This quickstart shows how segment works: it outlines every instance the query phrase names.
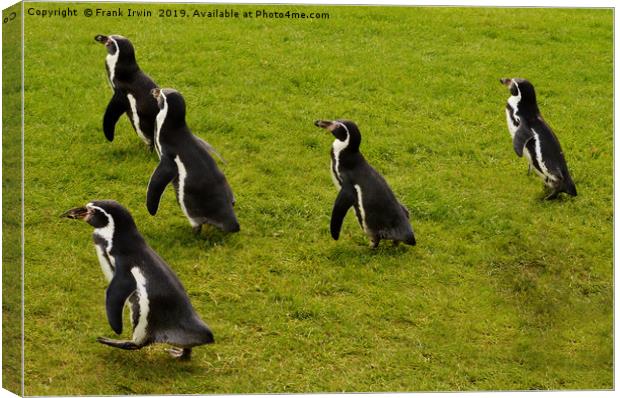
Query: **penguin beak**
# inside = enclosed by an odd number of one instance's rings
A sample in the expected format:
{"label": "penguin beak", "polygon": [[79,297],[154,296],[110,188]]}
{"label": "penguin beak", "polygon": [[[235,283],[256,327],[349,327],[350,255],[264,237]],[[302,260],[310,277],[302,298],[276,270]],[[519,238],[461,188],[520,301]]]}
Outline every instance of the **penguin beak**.
{"label": "penguin beak", "polygon": [[107,36],[103,35],[96,35],[94,39],[98,42],[102,43],[103,44],[107,44],[108,40],[109,40]]}
{"label": "penguin beak", "polygon": [[155,88],[151,90],[151,94],[155,99],[159,99],[161,93],[161,89],[157,88]]}
{"label": "penguin beak", "polygon": [[331,132],[334,130],[336,125],[331,121],[317,120],[314,122],[315,126],[325,129]]}
{"label": "penguin beak", "polygon": [[85,219],[89,213],[87,208],[85,207],[77,207],[79,208],[74,208],[69,210],[60,215],[61,218],[80,219]]}
{"label": "penguin beak", "polygon": [[508,87],[510,87],[511,83],[512,83],[512,79],[508,78],[501,78],[499,82]]}

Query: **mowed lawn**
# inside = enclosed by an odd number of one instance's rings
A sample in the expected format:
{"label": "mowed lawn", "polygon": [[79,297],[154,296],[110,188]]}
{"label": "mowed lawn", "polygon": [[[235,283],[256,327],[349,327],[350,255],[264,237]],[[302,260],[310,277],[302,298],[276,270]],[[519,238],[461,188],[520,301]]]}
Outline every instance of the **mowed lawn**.
{"label": "mowed lawn", "polygon": [[[612,389],[613,223],[613,15],[611,10],[377,7],[233,6],[235,10],[328,11],[329,20],[157,18],[159,8],[209,11],[224,5],[139,5],[154,12],[151,18],[25,18],[26,181],[25,388],[26,395],[219,393],[575,389]],[[155,218],[145,210],[146,185],[158,162],[155,152],[149,152],[123,116],[113,143],[105,141],[100,121],[111,94],[104,67],[105,49],[93,39],[95,34],[121,34],[133,40],[140,66],[162,87],[175,87],[186,97],[189,128],[213,145],[228,163],[219,163],[235,193],[241,233],[226,236],[212,229],[195,238],[169,186]],[[160,345],[129,353],[96,343],[96,336],[115,336],[106,319],[104,299],[106,284],[92,245],[90,225],[58,217],[64,211],[94,199],[115,199],[130,209],[144,238],[176,271],[199,313],[214,331],[217,344],[196,348],[191,362],[174,361]],[[356,121],[362,131],[362,152],[408,208],[419,245],[394,247],[385,241],[373,252],[351,210],[338,242],[329,235],[330,210],[337,193],[329,175],[329,149],[334,138],[312,124],[318,119],[346,118]],[[509,91],[498,82],[500,77],[526,77],[536,85],[541,111],[560,139],[580,196],[545,203],[542,182],[527,172],[526,160],[514,155],[503,111]],[[132,336],[126,315],[123,338]]]}

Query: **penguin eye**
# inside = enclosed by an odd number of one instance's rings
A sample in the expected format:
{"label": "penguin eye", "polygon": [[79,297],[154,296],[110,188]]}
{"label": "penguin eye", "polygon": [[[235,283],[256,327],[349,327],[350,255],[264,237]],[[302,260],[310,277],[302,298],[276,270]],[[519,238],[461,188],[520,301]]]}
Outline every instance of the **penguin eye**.
{"label": "penguin eye", "polygon": [[106,43],[106,47],[108,52],[110,55],[114,55],[117,51],[117,48],[116,43],[110,40],[110,41]]}
{"label": "penguin eye", "polygon": [[98,210],[97,209],[89,208],[89,213],[92,213],[91,214],[86,220],[89,224],[96,228],[101,228],[105,227],[108,223],[108,219],[105,214]]}

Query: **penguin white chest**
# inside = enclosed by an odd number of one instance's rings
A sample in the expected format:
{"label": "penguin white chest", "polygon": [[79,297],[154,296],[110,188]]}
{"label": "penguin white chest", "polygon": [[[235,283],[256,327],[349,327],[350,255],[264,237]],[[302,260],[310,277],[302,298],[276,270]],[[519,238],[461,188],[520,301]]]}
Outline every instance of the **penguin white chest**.
{"label": "penguin white chest", "polygon": [[144,134],[141,129],[140,120],[137,109],[137,103],[135,97],[131,94],[127,94],[128,101],[130,105],[131,111],[131,117],[132,123],[136,132],[141,139],[146,143],[150,145],[150,141]]}
{"label": "penguin white chest", "polygon": [[513,119],[513,115],[510,109],[506,108],[506,116],[508,128],[511,138],[514,138],[515,133],[519,126]]}
{"label": "penguin white chest", "polygon": [[102,239],[106,244],[104,248],[95,243],[95,247],[99,262],[105,277],[109,281],[112,279],[115,267],[114,258],[111,253],[113,245],[113,240],[115,225],[113,218],[102,209],[89,203],[86,208],[91,207],[99,210],[105,214],[108,220],[108,224],[105,226],[94,230],[94,235]]}
{"label": "penguin white chest", "polygon": [[339,177],[336,170],[336,161],[332,159],[330,163],[330,174],[332,178],[332,180],[335,186],[340,190],[341,188]]}
{"label": "penguin white chest", "polygon": [[349,143],[349,136],[346,137],[348,138],[344,141],[337,139],[333,141],[332,148],[332,154],[331,171],[332,178],[335,185],[338,189],[341,189],[341,183],[342,179],[340,175],[340,169],[339,171],[340,163],[340,156],[343,150],[346,149]]}
{"label": "penguin white chest", "polygon": [[506,114],[509,132],[513,138],[516,131],[520,123],[520,119],[517,115],[519,109],[519,105],[521,100],[521,96],[520,91],[517,96],[513,95],[508,98],[507,102],[511,109],[506,108]]}
{"label": "penguin white chest", "polygon": [[147,332],[149,308],[149,300],[148,293],[146,288],[147,282],[141,270],[137,267],[133,267],[131,271],[136,283],[136,289],[135,294],[137,294],[138,299],[139,315],[138,322],[133,331],[133,341],[138,344],[142,342],[147,336]]}
{"label": "penguin white chest", "polygon": [[103,273],[107,281],[110,282],[114,276],[114,272],[115,266],[113,257],[108,255],[103,251],[99,245],[95,244],[96,253]]}
{"label": "penguin white chest", "polygon": [[113,55],[109,54],[106,57],[106,64],[108,69],[108,73],[109,83],[114,90],[115,86],[114,81],[116,64],[118,60],[119,55],[119,51],[115,51],[117,52]]}

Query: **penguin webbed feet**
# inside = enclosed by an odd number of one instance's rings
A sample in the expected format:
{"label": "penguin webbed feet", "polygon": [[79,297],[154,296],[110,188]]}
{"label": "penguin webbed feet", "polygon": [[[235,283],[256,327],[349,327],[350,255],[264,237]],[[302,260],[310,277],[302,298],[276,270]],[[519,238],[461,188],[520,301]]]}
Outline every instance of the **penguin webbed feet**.
{"label": "penguin webbed feet", "polygon": [[554,200],[558,198],[560,194],[560,191],[556,190],[553,190],[549,195],[544,198],[544,200],[548,201],[549,200]]}
{"label": "penguin webbed feet", "polygon": [[[396,248],[400,246],[401,243],[412,246],[415,246],[416,244],[415,238],[412,237],[405,240],[392,240],[392,247]],[[374,239],[372,237],[369,243],[369,247],[374,250],[377,249],[380,243],[381,239],[379,238]]]}
{"label": "penguin webbed feet", "polygon": [[194,236],[199,236],[202,230],[202,224],[195,226],[192,227],[192,232]]}
{"label": "penguin webbed feet", "polygon": [[376,250],[379,245],[380,241],[380,238],[371,238],[369,245],[370,248],[374,250],[375,248]]}
{"label": "penguin webbed feet", "polygon": [[184,348],[172,347],[165,350],[169,353],[171,357],[181,360],[190,360],[191,358],[192,349],[190,348]]}
{"label": "penguin webbed feet", "polygon": [[101,336],[97,338],[97,341],[102,344],[126,350],[136,350],[142,347],[132,341],[126,340],[116,340]]}

